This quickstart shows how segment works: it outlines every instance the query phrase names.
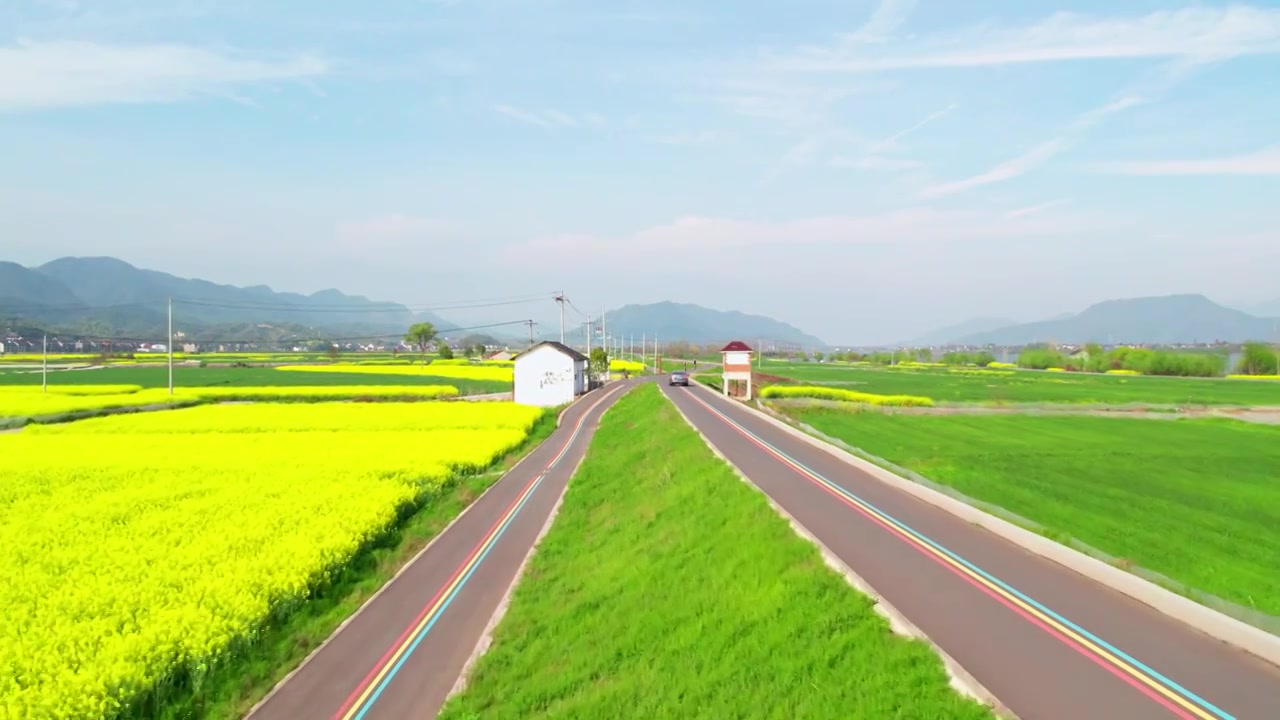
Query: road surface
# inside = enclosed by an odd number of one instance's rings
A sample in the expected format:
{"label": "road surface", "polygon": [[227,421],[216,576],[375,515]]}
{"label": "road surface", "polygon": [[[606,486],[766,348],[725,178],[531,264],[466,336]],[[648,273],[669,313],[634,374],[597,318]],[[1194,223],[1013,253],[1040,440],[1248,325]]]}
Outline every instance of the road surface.
{"label": "road surface", "polygon": [[1137,602],[877,480],[857,468],[794,437],[739,404],[698,388],[667,387],[662,389],[725,456],[1023,720],[1049,719],[1130,720],[1181,718],[1191,720],[1280,719],[1280,668],[1230,647]]}
{"label": "road surface", "polygon": [[254,720],[335,720],[429,718],[436,715],[537,536],[586,451],[601,413],[639,379],[610,385],[585,396],[567,410],[557,431],[498,481],[424,551],[286,679],[248,717]]}

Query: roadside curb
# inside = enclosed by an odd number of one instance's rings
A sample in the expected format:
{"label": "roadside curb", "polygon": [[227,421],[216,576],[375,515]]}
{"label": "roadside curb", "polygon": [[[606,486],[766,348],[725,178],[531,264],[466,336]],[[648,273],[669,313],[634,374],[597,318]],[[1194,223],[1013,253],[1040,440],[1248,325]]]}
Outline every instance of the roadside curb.
{"label": "roadside curb", "polygon": [[733,471],[743,483],[761,495],[774,512],[787,521],[798,536],[814,545],[829,568],[839,574],[857,591],[871,598],[876,612],[887,620],[891,630],[894,634],[924,641],[941,660],[954,690],[989,707],[996,716],[1010,720],[1018,720],[1017,716],[952,657],[909,620],[797,519],[752,481],[711,442],[669,396],[664,393],[665,398],[693,431],[699,436],[710,451]]}
{"label": "roadside curb", "polygon": [[1207,635],[1280,667],[1280,638],[1171,591],[1147,580],[1014,524],[924,485],[912,481],[800,430],[755,407],[741,403],[756,416],[882,482],[988,531],[1026,550],[1074,571],[1096,582],[1142,603]]}
{"label": "roadside curb", "polygon": [[[492,634],[507,612],[512,595],[522,579],[528,565],[536,553],[542,540],[552,527],[569,489],[570,484],[587,458],[584,451],[584,456],[573,469],[556,501],[505,591],[470,655],[461,670],[453,686],[445,698],[445,704],[455,695],[465,690],[475,665],[491,646],[493,638]],[[616,406],[616,401],[632,389],[627,387],[615,401],[603,410],[595,422],[597,426],[611,409]],[[602,403],[610,399],[607,396],[598,401]],[[590,451],[590,441],[586,450]]]}

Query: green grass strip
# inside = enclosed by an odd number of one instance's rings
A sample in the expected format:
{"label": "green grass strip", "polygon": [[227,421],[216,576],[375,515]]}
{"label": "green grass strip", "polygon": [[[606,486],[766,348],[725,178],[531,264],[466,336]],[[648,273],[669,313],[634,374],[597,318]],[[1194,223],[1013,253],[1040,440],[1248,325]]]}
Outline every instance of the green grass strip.
{"label": "green grass strip", "polygon": [[1251,609],[1280,617],[1280,575],[1275,568],[1280,554],[1280,483],[1280,427],[1217,419],[1159,421],[1113,417],[1004,415],[913,416],[873,412],[849,413],[831,409],[785,407],[780,409],[820,431],[978,500],[996,505],[1044,526],[1051,537],[1070,536],[1117,558]]}
{"label": "green grass strip", "polygon": [[440,716],[444,720],[555,718],[805,718],[811,720],[861,718],[990,718],[988,709],[952,691],[940,660],[925,643],[894,635],[869,598],[851,589],[760,495],[714,456],[653,384],[634,389],[605,415],[582,466],[572,480],[557,519],[534,555],[486,654],[477,663],[466,690],[448,701]]}
{"label": "green grass strip", "polygon": [[337,577],[280,624],[265,628],[256,642],[240,656],[215,669],[199,688],[182,687],[161,708],[149,708],[143,716],[168,720],[203,718],[210,720],[239,720],[277,684],[384,585],[452,520],[499,479],[503,472],[549,437],[556,428],[557,410],[550,410],[538,420],[523,444],[488,472],[460,477],[432,496],[421,498],[419,507],[383,537],[381,542],[355,557]]}

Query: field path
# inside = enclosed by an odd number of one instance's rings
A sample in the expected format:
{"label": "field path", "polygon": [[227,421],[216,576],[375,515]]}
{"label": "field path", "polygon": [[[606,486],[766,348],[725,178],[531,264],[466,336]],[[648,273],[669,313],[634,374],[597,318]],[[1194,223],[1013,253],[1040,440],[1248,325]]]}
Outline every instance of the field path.
{"label": "field path", "polygon": [[1022,720],[1057,718],[1177,718],[1215,720],[1280,718],[1280,669],[1213,639],[1150,608],[886,484],[850,464],[788,434],[745,407],[702,388],[670,388],[663,389],[715,447]]}
{"label": "field path", "polygon": [[434,717],[447,697],[499,603],[587,449],[601,414],[636,381],[613,384],[591,393],[568,408],[553,434],[491,487],[283,681],[247,717],[253,720],[342,720]]}

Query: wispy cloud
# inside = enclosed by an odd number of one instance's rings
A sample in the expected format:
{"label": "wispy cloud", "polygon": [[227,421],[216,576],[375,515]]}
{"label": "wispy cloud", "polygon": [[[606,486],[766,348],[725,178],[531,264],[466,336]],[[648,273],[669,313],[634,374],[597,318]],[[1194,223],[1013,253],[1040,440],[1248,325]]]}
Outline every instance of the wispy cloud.
{"label": "wispy cloud", "polygon": [[0,111],[25,110],[105,104],[174,102],[202,95],[237,97],[238,89],[274,81],[297,81],[324,75],[332,68],[328,61],[312,54],[272,58],[235,50],[216,50],[177,44],[129,45],[107,45],[85,42],[39,42],[20,39],[14,46],[0,47]]}
{"label": "wispy cloud", "polygon": [[871,152],[879,152],[891,148],[902,138],[921,129],[927,125],[944,117],[956,109],[958,105],[954,103],[946,107],[932,113],[916,123],[875,144],[870,148]]}
{"label": "wispy cloud", "polygon": [[595,126],[602,125],[605,121],[604,117],[596,113],[587,113],[580,119],[558,110],[553,109],[535,110],[520,108],[504,104],[494,105],[495,111],[509,118],[528,124],[549,129],[578,127],[584,124]]}
{"label": "wispy cloud", "polygon": [[1078,136],[1102,122],[1110,116],[1146,102],[1141,98],[1127,94],[1105,105],[1087,111],[1072,121],[1061,135],[1039,144],[1022,154],[1005,161],[986,171],[962,180],[937,184],[923,189],[921,196],[927,198],[937,198],[955,194],[986,185],[1006,181],[1020,176],[1042,165],[1066,150]]}
{"label": "wispy cloud", "polygon": [[934,185],[925,189],[921,194],[924,198],[938,198],[966,191],[974,188],[1015,178],[1042,164],[1060,153],[1067,145],[1063,139],[1058,138],[1040,144],[1020,155],[999,164],[989,170],[962,180]]}
{"label": "wispy cloud", "polygon": [[856,31],[843,37],[845,43],[881,43],[886,41],[906,20],[917,3],[917,0],[881,0],[866,23]]}
{"label": "wispy cloud", "polygon": [[1006,212],[1003,217],[1007,220],[1011,220],[1041,213],[1052,209],[1070,204],[1070,199],[1062,198],[1030,206],[1015,209]]}
{"label": "wispy cloud", "polygon": [[727,139],[725,133],[715,130],[705,131],[682,131],[659,136],[654,139],[655,143],[680,146],[706,146],[723,142]]}
{"label": "wispy cloud", "polygon": [[[1007,222],[1001,214],[980,210],[940,211],[921,206],[894,211],[862,215],[839,215],[802,218],[778,222],[760,222],[715,216],[689,216],[622,236],[601,236],[569,233],[543,236],[511,247],[502,259],[521,267],[550,267],[558,257],[586,254],[603,262],[615,260],[654,265],[657,270],[670,266],[661,259],[665,252],[677,252],[688,258],[715,258],[721,251],[768,252],[801,244],[808,246],[835,246],[916,243],[950,243],[976,238],[988,239],[1061,236],[1096,227],[1098,219],[1030,217],[1016,224]],[[705,270],[715,272],[718,266],[713,262]]]}
{"label": "wispy cloud", "polygon": [[805,48],[791,55],[777,58],[776,66],[781,69],[824,72],[862,72],[882,70],[920,68],[969,67],[1079,60],[1150,58],[1192,58],[1205,61],[1248,55],[1280,53],[1280,9],[1234,5],[1226,7],[1194,7],[1171,11],[1159,11],[1136,17],[1097,17],[1060,11],[1034,24],[1019,26],[982,25],[951,32],[926,35],[869,51],[857,32],[832,48]]}
{"label": "wispy cloud", "polygon": [[1234,175],[1261,176],[1280,176],[1280,144],[1249,153],[1209,159],[1144,162],[1118,162],[1101,164],[1097,168],[1104,172],[1116,174],[1150,176]]}
{"label": "wispy cloud", "polygon": [[850,158],[841,156],[836,156],[829,159],[828,164],[835,167],[849,168],[867,170],[894,171],[915,169],[923,167],[923,163],[916,160],[892,158],[881,156],[871,156]]}

